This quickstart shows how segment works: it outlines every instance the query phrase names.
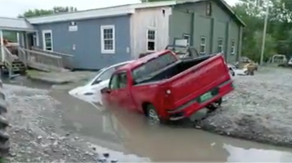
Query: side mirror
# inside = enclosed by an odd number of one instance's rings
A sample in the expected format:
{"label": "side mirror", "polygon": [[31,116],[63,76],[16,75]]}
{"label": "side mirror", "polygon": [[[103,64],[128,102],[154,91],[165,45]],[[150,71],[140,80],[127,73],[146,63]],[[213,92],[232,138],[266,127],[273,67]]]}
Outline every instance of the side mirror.
{"label": "side mirror", "polygon": [[109,94],[111,92],[110,88],[106,87],[102,89],[101,89],[100,93],[101,91],[101,94]]}

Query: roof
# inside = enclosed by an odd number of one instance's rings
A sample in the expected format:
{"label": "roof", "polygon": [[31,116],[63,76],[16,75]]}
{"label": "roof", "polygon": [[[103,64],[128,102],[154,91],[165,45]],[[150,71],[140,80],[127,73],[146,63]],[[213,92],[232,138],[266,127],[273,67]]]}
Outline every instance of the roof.
{"label": "roof", "polygon": [[88,19],[102,17],[109,17],[114,16],[131,14],[135,13],[135,10],[141,8],[161,7],[166,6],[174,5],[177,3],[174,1],[165,1],[161,2],[156,2],[140,3],[124,5],[108,7],[95,9],[81,11],[66,13],[57,14],[46,16],[34,17],[26,19],[32,24],[39,24],[55,22],[70,21],[75,20]]}
{"label": "roof", "polygon": [[24,19],[22,18],[16,19],[18,18],[10,18],[0,17],[0,29],[5,30],[22,31],[34,31],[34,27],[28,22]]}
{"label": "roof", "polygon": [[239,17],[232,9],[231,6],[229,6],[225,0],[219,0],[215,2],[220,3],[224,6],[222,7],[226,7],[227,11],[232,15],[234,19],[240,23],[241,25],[245,27],[246,25]]}
{"label": "roof", "polygon": [[[35,17],[26,19],[32,24],[39,24],[55,22],[70,21],[75,20],[88,19],[102,17],[107,17],[114,16],[131,14],[135,13],[136,8],[137,9],[148,8],[156,7],[171,6],[178,4],[189,3],[195,3],[204,1],[206,0],[182,0],[178,1],[168,1],[154,2],[140,3],[124,5],[108,7],[95,9],[67,13],[57,14],[47,16]],[[231,8],[225,1],[226,0],[216,0],[216,2],[221,4],[232,16],[234,19],[242,25],[245,26],[244,22],[239,18]]]}

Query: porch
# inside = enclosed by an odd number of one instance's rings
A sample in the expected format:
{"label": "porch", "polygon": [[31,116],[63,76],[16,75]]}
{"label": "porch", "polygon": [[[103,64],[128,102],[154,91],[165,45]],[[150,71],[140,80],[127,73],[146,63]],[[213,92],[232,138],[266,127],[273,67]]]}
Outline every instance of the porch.
{"label": "porch", "polygon": [[[8,70],[10,74],[17,69],[14,63],[17,62],[22,62],[26,69],[28,67],[44,71],[63,71],[67,68],[72,68],[72,55],[57,53],[40,49],[34,48],[34,46],[38,46],[39,41],[38,40],[38,31],[28,22],[24,19],[4,18],[0,18],[0,63]],[[12,41],[5,38],[4,33],[8,31],[15,34],[16,34],[16,39]]]}

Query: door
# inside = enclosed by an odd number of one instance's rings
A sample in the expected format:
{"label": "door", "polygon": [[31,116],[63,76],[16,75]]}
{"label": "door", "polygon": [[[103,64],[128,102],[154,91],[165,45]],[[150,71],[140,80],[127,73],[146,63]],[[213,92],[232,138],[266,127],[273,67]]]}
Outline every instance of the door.
{"label": "door", "polygon": [[127,72],[123,71],[124,72],[118,72],[112,76],[109,86],[109,87],[111,91],[109,94],[109,102],[113,104],[114,106],[114,107],[126,109],[133,109],[134,107],[133,101],[129,90],[129,84],[127,78],[128,75]]}
{"label": "door", "polygon": [[31,49],[31,47],[35,46],[36,47],[34,44],[34,38],[32,33],[28,33],[27,35],[28,39],[28,48]]}

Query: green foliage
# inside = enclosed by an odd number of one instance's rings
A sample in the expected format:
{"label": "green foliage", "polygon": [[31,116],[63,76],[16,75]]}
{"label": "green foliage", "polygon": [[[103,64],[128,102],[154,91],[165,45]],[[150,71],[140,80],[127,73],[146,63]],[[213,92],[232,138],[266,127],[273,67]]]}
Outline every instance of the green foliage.
{"label": "green foliage", "polygon": [[26,11],[24,14],[17,16],[20,17],[25,17],[25,18],[41,16],[49,15],[58,13],[75,12],[77,11],[77,8],[75,7],[70,6],[64,7],[61,6],[57,6],[52,9],[47,10],[43,9],[34,9]]}
{"label": "green foliage", "polygon": [[243,34],[242,55],[250,58],[256,61],[260,61],[260,53],[262,44],[262,40],[264,23],[265,13],[268,6],[270,6],[270,9],[267,30],[265,46],[264,55],[264,60],[268,60],[268,58],[275,54],[284,54],[288,56],[292,53],[292,24],[291,20],[292,14],[292,0],[264,0],[260,5],[256,5],[255,0],[239,0],[241,1],[234,6],[233,5],[233,9],[240,18],[246,23],[247,27],[244,29]]}
{"label": "green foliage", "polygon": [[3,32],[3,36],[4,38],[10,40],[8,41],[17,42],[17,32],[13,31],[8,31],[4,30]]}

